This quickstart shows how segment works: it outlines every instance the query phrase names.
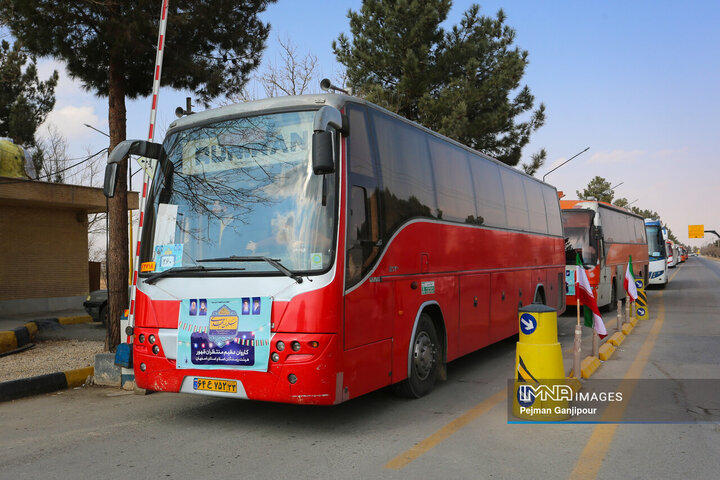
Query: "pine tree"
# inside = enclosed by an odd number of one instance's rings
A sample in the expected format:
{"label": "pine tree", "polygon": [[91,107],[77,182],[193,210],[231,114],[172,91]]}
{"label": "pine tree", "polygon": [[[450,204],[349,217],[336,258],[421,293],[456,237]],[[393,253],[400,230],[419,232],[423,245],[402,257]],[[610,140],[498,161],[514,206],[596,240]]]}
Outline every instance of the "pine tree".
{"label": "pine tree", "polygon": [[[154,0],[62,0],[0,0],[0,18],[29,51],[40,56],[51,56],[64,62],[71,77],[79,79],[87,90],[108,98],[109,116],[110,150],[126,138],[126,118],[125,99],[149,95],[151,91],[161,2]],[[257,14],[276,0],[248,0],[241,2],[218,0],[170,0],[162,77],[162,84],[173,88],[191,90],[205,104],[221,95],[240,93],[251,71],[258,65],[270,27],[257,19]],[[109,202],[110,233],[109,256],[109,326],[106,347],[112,349],[120,342],[119,321],[121,311],[128,306],[127,280],[128,276],[127,158],[118,167],[117,195]]]}
{"label": "pine tree", "polygon": [[[339,62],[347,68],[348,82],[356,93],[371,101],[471,147],[485,152],[510,165],[518,165],[522,149],[529,142],[531,133],[543,125],[545,119],[544,104],[533,110],[534,98],[527,86],[520,85],[528,60],[528,52],[513,46],[516,32],[505,24],[505,15],[501,9],[494,18],[481,16],[479,6],[473,5],[465,13],[460,23],[447,32],[439,26],[446,18],[451,5],[451,0],[364,0],[360,12],[348,12],[352,41],[342,33],[332,45]],[[535,161],[545,157],[539,152],[527,168],[540,167]],[[521,116],[530,117],[520,122]]]}
{"label": "pine tree", "polygon": [[46,81],[40,81],[38,77],[35,58],[29,56],[22,50],[20,42],[15,42],[12,47],[4,39],[0,44],[0,136],[11,138],[15,144],[28,147],[35,145],[35,133],[37,129],[43,122],[54,106],[55,102],[54,90],[58,81],[58,74],[56,70]]}
{"label": "pine tree", "polygon": [[575,191],[580,200],[595,200],[608,203],[612,203],[614,195],[614,190],[612,190],[611,185],[605,178],[596,175],[588,184],[588,186],[582,191]]}

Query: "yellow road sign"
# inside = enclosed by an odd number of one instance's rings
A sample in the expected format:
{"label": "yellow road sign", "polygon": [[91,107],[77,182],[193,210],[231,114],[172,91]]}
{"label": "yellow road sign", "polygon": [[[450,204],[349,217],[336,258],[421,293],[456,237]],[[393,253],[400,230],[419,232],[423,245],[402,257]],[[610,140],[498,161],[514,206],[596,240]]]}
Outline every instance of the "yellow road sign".
{"label": "yellow road sign", "polygon": [[688,228],[688,234],[689,238],[703,238],[704,236],[704,225],[689,225]]}

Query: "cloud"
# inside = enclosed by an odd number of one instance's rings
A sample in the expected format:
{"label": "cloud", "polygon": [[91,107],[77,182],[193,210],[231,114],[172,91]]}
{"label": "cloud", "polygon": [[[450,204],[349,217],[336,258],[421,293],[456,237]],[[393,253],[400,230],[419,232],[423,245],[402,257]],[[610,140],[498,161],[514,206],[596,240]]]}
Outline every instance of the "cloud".
{"label": "cloud", "polygon": [[48,116],[38,132],[43,135],[47,133],[47,125],[52,124],[58,128],[59,132],[69,140],[75,140],[87,138],[90,134],[99,136],[83,124],[86,123],[102,130],[106,122],[101,123],[99,118],[95,113],[95,108],[92,106],[80,106],[68,105],[61,108],[53,110]]}

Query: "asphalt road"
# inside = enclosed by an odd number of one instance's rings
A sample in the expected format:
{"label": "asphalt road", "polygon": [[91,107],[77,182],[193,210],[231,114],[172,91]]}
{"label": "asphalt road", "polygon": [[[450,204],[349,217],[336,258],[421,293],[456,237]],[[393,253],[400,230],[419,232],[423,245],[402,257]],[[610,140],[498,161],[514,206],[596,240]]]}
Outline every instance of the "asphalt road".
{"label": "asphalt road", "polygon": [[[590,478],[718,478],[720,469],[720,399],[689,388],[690,379],[704,379],[710,393],[720,379],[720,263],[695,257],[672,271],[672,283],[664,290],[649,290],[650,320],[642,321],[609,361],[586,384],[583,390],[603,381],[623,379],[634,387],[636,397],[642,397],[645,379],[662,380],[657,403],[669,418],[681,411],[695,424],[508,424],[506,382],[513,374],[516,337],[449,364],[447,381],[440,384],[432,394],[419,400],[402,400],[382,391],[329,408],[236,401],[199,396],[159,393],[143,396],[117,390],[96,387],[77,389],[0,404],[0,479],[43,478],[270,478],[497,478],[501,479]],[[560,338],[568,367],[575,317],[570,312],[559,319]],[[605,316],[611,334],[615,314]],[[582,348],[589,351],[589,337]]]}

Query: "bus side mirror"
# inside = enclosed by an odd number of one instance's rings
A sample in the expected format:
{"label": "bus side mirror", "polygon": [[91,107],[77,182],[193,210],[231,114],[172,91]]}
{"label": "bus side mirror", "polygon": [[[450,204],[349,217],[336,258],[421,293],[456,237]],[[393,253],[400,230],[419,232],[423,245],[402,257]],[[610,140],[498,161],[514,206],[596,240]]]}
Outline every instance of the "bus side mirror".
{"label": "bus side mirror", "polygon": [[106,166],[104,182],[104,195],[108,198],[112,198],[114,197],[117,180],[117,175],[118,163],[108,163]]}
{"label": "bus side mirror", "polygon": [[602,227],[596,226],[594,226],[593,229],[593,234],[595,239],[601,239],[602,237]]}
{"label": "bus side mirror", "polygon": [[335,153],[335,149],[333,143],[333,133],[330,131],[324,131],[320,132],[315,132],[313,135],[312,161],[314,175],[322,175],[334,173],[335,169],[335,163],[334,159]]}
{"label": "bus side mirror", "polygon": [[154,159],[159,159],[162,148],[161,144],[139,140],[125,140],[117,145],[110,154],[107,161],[104,183],[104,193],[106,197],[110,198],[114,197],[116,187],[118,166],[127,155],[138,155]]}
{"label": "bus side mirror", "polygon": [[313,172],[317,175],[323,175],[335,172],[335,163],[336,149],[334,143],[334,131],[338,131],[344,134],[348,134],[347,121],[337,108],[330,106],[324,106],[315,113],[313,124],[313,139],[312,158]]}

